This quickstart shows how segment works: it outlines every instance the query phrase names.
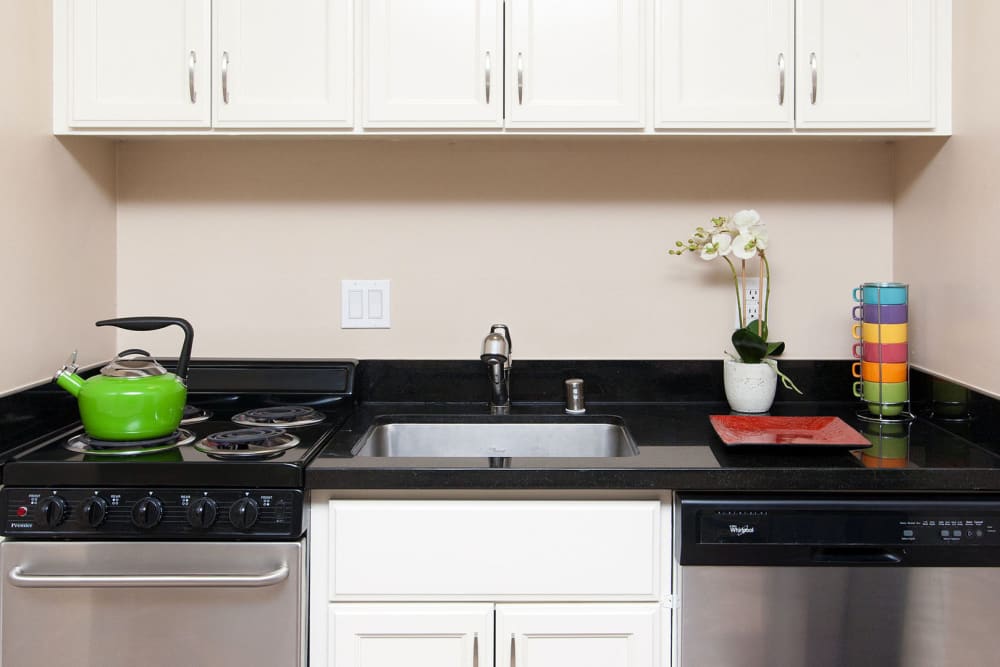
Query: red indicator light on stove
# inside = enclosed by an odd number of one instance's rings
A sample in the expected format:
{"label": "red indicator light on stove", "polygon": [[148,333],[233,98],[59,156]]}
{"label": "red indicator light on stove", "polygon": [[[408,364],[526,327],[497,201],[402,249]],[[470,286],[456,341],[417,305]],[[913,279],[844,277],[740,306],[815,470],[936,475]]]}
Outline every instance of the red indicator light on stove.
{"label": "red indicator light on stove", "polygon": [[28,508],[24,506],[21,506],[17,508],[16,513],[19,518],[21,518],[25,517],[28,513]]}

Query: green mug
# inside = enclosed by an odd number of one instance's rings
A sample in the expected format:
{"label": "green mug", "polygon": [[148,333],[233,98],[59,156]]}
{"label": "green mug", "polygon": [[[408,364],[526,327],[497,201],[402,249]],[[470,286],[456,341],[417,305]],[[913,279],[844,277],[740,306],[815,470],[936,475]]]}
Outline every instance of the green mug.
{"label": "green mug", "polygon": [[900,415],[909,397],[908,392],[908,382],[881,383],[861,380],[854,383],[853,390],[854,395],[866,401],[870,412],[875,415],[891,417]]}

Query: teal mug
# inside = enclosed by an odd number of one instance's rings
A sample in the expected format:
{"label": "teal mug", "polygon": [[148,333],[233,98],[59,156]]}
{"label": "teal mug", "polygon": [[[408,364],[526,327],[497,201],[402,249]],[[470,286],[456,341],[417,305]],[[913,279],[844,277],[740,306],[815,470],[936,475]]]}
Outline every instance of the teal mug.
{"label": "teal mug", "polygon": [[854,301],[866,304],[899,305],[908,303],[908,285],[904,283],[890,282],[873,282],[863,284],[853,290],[852,294]]}

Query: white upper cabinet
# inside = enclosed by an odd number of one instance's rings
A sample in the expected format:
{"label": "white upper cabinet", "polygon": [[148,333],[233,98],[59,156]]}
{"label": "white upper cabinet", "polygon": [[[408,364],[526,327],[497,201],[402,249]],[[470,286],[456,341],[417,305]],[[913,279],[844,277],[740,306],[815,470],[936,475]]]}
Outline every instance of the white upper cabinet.
{"label": "white upper cabinet", "polygon": [[344,133],[437,132],[667,134],[687,133],[908,135],[951,134],[951,0],[53,0],[53,126],[57,133],[131,134]]}
{"label": "white upper cabinet", "polygon": [[506,126],[517,128],[642,128],[645,124],[645,65],[647,41],[645,35],[647,1],[639,0],[506,0]]}
{"label": "white upper cabinet", "polygon": [[65,31],[68,81],[62,81],[67,85],[69,101],[65,121],[70,127],[87,128],[114,127],[145,128],[171,127],[204,128],[210,126],[210,0],[73,0],[60,17]]}
{"label": "white upper cabinet", "polygon": [[503,0],[358,0],[361,39],[360,56],[362,71],[363,126],[373,128],[412,127],[497,128],[503,125]]}
{"label": "white upper cabinet", "polygon": [[794,0],[656,0],[655,73],[655,127],[660,128],[792,128],[794,121]]}
{"label": "white upper cabinet", "polygon": [[936,55],[934,20],[935,0],[797,0],[797,126],[801,128],[933,128],[935,124],[934,88]]}
{"label": "white upper cabinet", "polygon": [[353,125],[352,38],[350,0],[214,0],[215,13],[213,47],[216,84],[213,100],[215,127],[349,127]]}

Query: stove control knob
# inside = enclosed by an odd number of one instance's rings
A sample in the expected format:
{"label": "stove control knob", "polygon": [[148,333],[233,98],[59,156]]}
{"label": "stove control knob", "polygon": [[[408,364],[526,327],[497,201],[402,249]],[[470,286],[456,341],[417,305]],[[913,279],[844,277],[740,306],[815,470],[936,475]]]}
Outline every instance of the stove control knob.
{"label": "stove control knob", "polygon": [[84,501],[81,507],[81,512],[85,521],[90,527],[95,528],[99,527],[107,517],[108,503],[105,499],[99,496],[93,496]]}
{"label": "stove control knob", "polygon": [[246,497],[237,501],[231,506],[229,514],[230,522],[236,529],[243,530],[249,530],[257,522],[259,511],[259,505],[254,499]]}
{"label": "stove control knob", "polygon": [[163,506],[161,501],[157,497],[149,496],[138,501],[133,507],[131,513],[131,518],[132,522],[137,528],[146,529],[150,529],[156,526],[161,520],[163,516]]}
{"label": "stove control knob", "polygon": [[55,528],[63,522],[66,517],[67,504],[64,499],[57,495],[53,495],[45,498],[40,501],[38,507],[38,520],[45,528]]}
{"label": "stove control knob", "polygon": [[210,527],[215,523],[217,516],[217,505],[215,501],[207,497],[201,497],[192,501],[187,510],[187,518],[190,525],[195,528],[206,529]]}

